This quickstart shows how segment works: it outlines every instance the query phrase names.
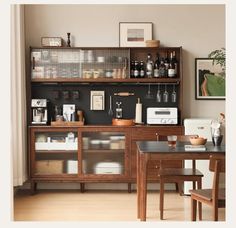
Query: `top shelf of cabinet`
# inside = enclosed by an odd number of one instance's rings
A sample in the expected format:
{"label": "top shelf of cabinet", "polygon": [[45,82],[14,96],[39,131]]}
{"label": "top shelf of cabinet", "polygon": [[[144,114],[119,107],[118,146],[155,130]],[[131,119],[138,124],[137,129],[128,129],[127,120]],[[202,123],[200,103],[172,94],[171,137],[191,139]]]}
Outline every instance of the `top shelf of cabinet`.
{"label": "top shelf of cabinet", "polygon": [[110,78],[112,79],[102,78],[93,79],[77,78],[65,78],[47,79],[42,78],[44,79],[36,78],[38,79],[31,79],[31,82],[36,83],[168,83],[166,84],[170,83],[177,84],[181,81],[180,80],[179,78],[138,78],[136,79],[132,78],[122,79],[118,79]]}

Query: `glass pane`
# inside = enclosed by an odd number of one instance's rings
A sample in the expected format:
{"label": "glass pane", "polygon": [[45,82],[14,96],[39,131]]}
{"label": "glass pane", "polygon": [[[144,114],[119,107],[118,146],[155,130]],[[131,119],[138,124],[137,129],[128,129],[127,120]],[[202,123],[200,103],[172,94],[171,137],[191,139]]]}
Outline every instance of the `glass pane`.
{"label": "glass pane", "polygon": [[78,137],[77,132],[39,132],[35,134],[35,174],[78,174]]}
{"label": "glass pane", "polygon": [[83,155],[82,167],[83,173],[92,174],[124,174],[125,149],[125,134],[121,132],[83,132],[82,135],[82,141]]}

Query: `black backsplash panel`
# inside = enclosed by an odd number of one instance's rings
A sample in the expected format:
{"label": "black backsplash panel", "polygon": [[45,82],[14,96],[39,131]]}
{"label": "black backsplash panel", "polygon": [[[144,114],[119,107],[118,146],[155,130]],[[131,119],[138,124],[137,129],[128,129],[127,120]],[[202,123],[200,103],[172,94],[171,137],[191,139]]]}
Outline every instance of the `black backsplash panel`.
{"label": "black backsplash panel", "polygon": [[[145,124],[146,122],[146,109],[149,107],[178,107],[178,95],[177,96],[177,102],[173,103],[170,101],[171,97],[171,93],[173,90],[173,85],[167,85],[167,90],[169,93],[169,103],[156,103],[156,93],[158,88],[158,84],[151,84],[151,92],[155,99],[150,99],[144,98],[148,90],[148,84],[134,84],[130,85],[118,84],[76,84],[34,84],[32,87],[32,99],[49,99],[49,106],[50,120],[54,119],[54,112],[53,112],[55,105],[61,106],[61,109],[63,104],[76,104],[76,110],[82,110],[84,114],[85,120],[85,124],[111,124],[112,117],[108,115],[109,105],[109,96],[112,95],[113,117],[115,119],[115,108],[117,107],[116,102],[122,102],[121,106],[123,110],[123,119],[135,119],[135,107],[137,102],[137,98],[140,98],[143,106],[142,113],[142,119]],[[105,111],[90,111],[90,90],[105,90]],[[114,94],[119,92],[133,92],[135,96],[122,97],[118,96],[114,96]],[[72,96],[72,91],[79,91],[79,98],[74,100]],[[63,91],[69,91],[69,99],[64,99],[63,95]],[[160,88],[163,94],[165,87],[166,86],[162,85],[161,84]],[[179,89],[177,84],[175,87],[176,92],[179,94]],[[59,91],[59,97],[57,97],[57,91]]]}

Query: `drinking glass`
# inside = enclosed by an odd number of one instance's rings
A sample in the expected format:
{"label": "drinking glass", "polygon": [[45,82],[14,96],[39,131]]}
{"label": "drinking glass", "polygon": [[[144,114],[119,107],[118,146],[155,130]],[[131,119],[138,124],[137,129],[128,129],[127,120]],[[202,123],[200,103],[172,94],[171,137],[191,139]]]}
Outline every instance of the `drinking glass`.
{"label": "drinking glass", "polygon": [[148,84],[148,89],[147,93],[145,97],[147,99],[153,99],[154,97],[152,93],[151,94],[150,84]]}
{"label": "drinking glass", "polygon": [[169,135],[171,136],[167,136],[168,144],[169,147],[175,148],[176,146],[177,136],[175,135]]}
{"label": "drinking glass", "polygon": [[175,85],[173,85],[173,90],[171,95],[171,99],[172,103],[175,103],[177,99],[177,94],[175,90]]}
{"label": "drinking glass", "polygon": [[160,103],[162,101],[161,97],[162,99],[161,95],[160,84],[158,84],[158,88],[156,96],[156,102]]}
{"label": "drinking glass", "polygon": [[167,90],[167,86],[165,83],[165,90],[163,94],[163,102],[167,103],[169,99],[169,94]]}

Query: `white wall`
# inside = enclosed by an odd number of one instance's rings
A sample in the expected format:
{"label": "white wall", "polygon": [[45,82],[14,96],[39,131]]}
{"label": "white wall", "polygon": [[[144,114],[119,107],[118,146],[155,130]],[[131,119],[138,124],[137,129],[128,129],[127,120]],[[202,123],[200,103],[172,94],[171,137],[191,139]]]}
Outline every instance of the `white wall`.
{"label": "white wall", "polygon": [[217,118],[220,112],[225,112],[225,101],[209,101],[195,100],[195,84],[194,61],[196,57],[206,57],[211,51],[225,46],[225,5],[125,5],[81,5],[25,5],[26,42],[27,53],[29,46],[41,46],[41,36],[59,36],[66,40],[67,38],[66,33],[71,32],[72,46],[79,46],[83,47],[90,46],[94,47],[98,46],[117,47],[119,44],[119,22],[153,22],[154,26],[153,39],[159,39],[163,46],[183,46],[184,74],[184,118],[195,117],[210,117]]}
{"label": "white wall", "polygon": [[67,38],[66,33],[71,32],[72,46],[89,47],[117,47],[119,44],[119,22],[153,22],[154,26],[153,39],[159,39],[162,46],[183,46],[184,80],[184,111],[183,118],[198,117],[209,117],[218,118],[220,112],[225,112],[225,101],[207,101],[195,100],[195,69],[194,71],[195,58],[200,57],[206,57],[211,51],[225,46],[225,5],[25,5],[26,49],[26,53],[29,53],[28,46],[41,46],[41,36],[59,36],[66,40]]}

